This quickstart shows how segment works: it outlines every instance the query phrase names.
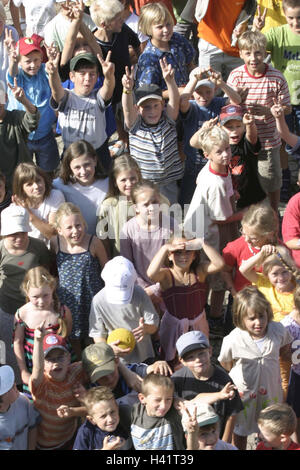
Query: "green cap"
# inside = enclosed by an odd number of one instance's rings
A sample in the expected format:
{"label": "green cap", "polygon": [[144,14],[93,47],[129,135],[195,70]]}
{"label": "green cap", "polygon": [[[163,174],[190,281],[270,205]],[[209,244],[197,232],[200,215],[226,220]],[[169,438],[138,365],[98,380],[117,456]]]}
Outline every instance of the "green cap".
{"label": "green cap", "polygon": [[90,378],[91,382],[96,382],[100,378],[113,373],[115,370],[116,365],[114,352],[112,348],[108,344],[104,342],[94,344],[90,345],[85,348],[82,353],[82,364],[84,369]]}
{"label": "green cap", "polygon": [[80,60],[84,60],[89,62],[95,65],[99,66],[99,62],[97,57],[91,53],[83,52],[85,53],[81,53],[73,57],[70,62],[70,71],[71,71],[75,70],[76,66]]}

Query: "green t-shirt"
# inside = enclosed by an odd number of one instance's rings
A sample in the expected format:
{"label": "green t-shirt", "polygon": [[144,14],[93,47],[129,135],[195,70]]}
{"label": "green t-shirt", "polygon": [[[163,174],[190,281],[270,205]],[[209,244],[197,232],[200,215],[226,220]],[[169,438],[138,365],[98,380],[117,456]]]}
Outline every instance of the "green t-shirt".
{"label": "green t-shirt", "polygon": [[283,25],[278,27],[269,29],[265,35],[267,39],[267,49],[271,54],[272,64],[274,67],[282,72],[287,81],[291,98],[291,105],[300,105],[300,35],[293,33],[288,25]]}

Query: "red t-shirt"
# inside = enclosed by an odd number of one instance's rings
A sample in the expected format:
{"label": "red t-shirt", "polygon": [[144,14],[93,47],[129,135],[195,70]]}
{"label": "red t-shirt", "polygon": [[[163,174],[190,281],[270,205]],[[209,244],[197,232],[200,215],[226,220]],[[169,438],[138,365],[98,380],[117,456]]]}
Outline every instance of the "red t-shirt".
{"label": "red t-shirt", "polygon": [[[282,234],[284,242],[287,242],[292,239],[296,238],[300,238],[300,193],[295,194],[289,201],[286,207],[283,218],[282,225]],[[296,263],[299,268],[300,266],[300,250],[292,250],[292,256]]]}
{"label": "red t-shirt", "polygon": [[[263,441],[257,445],[256,451],[257,450],[275,450],[271,447],[266,447]],[[291,443],[287,449],[284,450],[300,450],[300,444],[294,443],[292,440]]]}
{"label": "red t-shirt", "polygon": [[260,250],[253,247],[248,244],[245,240],[243,236],[231,242],[229,242],[223,250],[223,257],[227,265],[235,269],[234,278],[234,286],[236,291],[240,291],[244,287],[251,284],[240,272],[238,268],[242,265],[242,261],[247,260],[259,252]]}

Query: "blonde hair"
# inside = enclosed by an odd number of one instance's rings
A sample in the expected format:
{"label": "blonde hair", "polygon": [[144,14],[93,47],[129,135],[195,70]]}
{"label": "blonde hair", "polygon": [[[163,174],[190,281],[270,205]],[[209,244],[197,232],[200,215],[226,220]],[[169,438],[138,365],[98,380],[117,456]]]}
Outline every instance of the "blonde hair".
{"label": "blonde hair", "polygon": [[263,274],[267,277],[271,269],[275,266],[280,266],[285,268],[288,270],[295,280],[298,279],[300,274],[292,257],[291,256],[289,251],[287,247],[278,244],[275,248],[275,253],[270,254],[264,261],[262,264],[262,270]]}
{"label": "blonde hair", "polygon": [[277,237],[279,225],[278,217],[276,213],[272,207],[267,203],[258,203],[250,206],[243,216],[241,223],[242,225],[246,224],[260,236],[264,237],[268,235],[272,236],[273,243],[277,244]]}
{"label": "blonde hair", "polygon": [[152,372],[147,375],[144,378],[141,385],[141,393],[145,396],[149,395],[151,393],[152,389],[153,386],[166,388],[167,389],[174,391],[174,384],[170,377],[158,374]]}
{"label": "blonde hair", "polygon": [[267,45],[267,41],[266,36],[259,31],[246,30],[239,38],[238,41],[238,46],[240,51],[245,50],[252,50],[257,49],[261,50],[266,51]]}
{"label": "blonde hair", "polygon": [[152,28],[154,24],[166,23],[170,23],[174,26],[174,21],[170,12],[165,5],[161,3],[156,2],[154,3],[149,3],[143,6],[140,11],[140,15],[138,25],[139,30],[145,35],[152,37]]}
{"label": "blonde hair", "polygon": [[67,335],[67,327],[66,323],[59,313],[60,307],[60,303],[58,297],[56,293],[57,281],[49,272],[47,269],[42,266],[38,266],[30,269],[26,274],[21,285],[21,291],[25,294],[27,302],[29,300],[28,295],[30,288],[41,288],[47,286],[52,290],[53,294],[53,307],[54,311],[58,313],[59,317],[58,318],[59,329],[56,333],[65,338]]}
{"label": "blonde hair", "polygon": [[198,133],[198,137],[199,145],[203,152],[209,155],[215,146],[219,147],[223,144],[229,145],[229,137],[226,131],[221,127],[217,125],[211,127],[204,127],[200,129]]}
{"label": "blonde hair", "polygon": [[84,224],[85,228],[87,228],[87,224],[81,212],[79,207],[70,202],[63,202],[59,207],[55,215],[55,227],[58,228],[60,227],[60,222],[63,216],[77,215],[81,217]]}
{"label": "blonde hair", "polygon": [[108,192],[106,198],[116,196],[118,196],[120,193],[116,183],[116,180],[121,173],[127,171],[134,171],[137,176],[137,182],[141,181],[142,179],[140,168],[135,160],[128,154],[124,153],[113,160],[112,167],[109,174],[109,187]]}
{"label": "blonde hair", "polygon": [[24,190],[24,184],[28,183],[35,182],[40,178],[42,178],[44,182],[45,186],[45,191],[43,197],[43,201],[49,196],[52,188],[50,178],[48,174],[39,167],[32,163],[20,163],[16,168],[14,172],[12,186],[14,196],[15,195],[20,199],[25,201],[30,202],[30,197],[29,199]]}
{"label": "blonde hair", "polygon": [[273,312],[270,304],[262,292],[258,290],[256,286],[246,286],[240,291],[236,295],[234,299],[233,306],[233,322],[235,326],[243,330],[246,330],[244,320],[248,315],[250,310],[258,317],[262,315],[262,313],[267,312],[268,323],[273,319]]}
{"label": "blonde hair", "polygon": [[257,423],[268,428],[271,432],[277,436],[281,435],[281,434],[290,436],[295,432],[297,425],[297,418],[295,413],[291,406],[286,403],[278,403],[269,406],[260,411]]}
{"label": "blonde hair", "polygon": [[123,12],[124,8],[123,4],[118,0],[93,0],[93,1],[90,7],[90,15],[92,19],[96,26],[100,27],[104,24],[107,25],[114,19],[116,15]]}
{"label": "blonde hair", "polygon": [[97,387],[93,387],[87,391],[82,401],[83,401],[85,407],[86,407],[88,415],[92,415],[94,405],[95,405],[101,401],[107,401],[114,400],[115,402],[115,397],[112,391],[107,387],[103,386],[99,386]]}

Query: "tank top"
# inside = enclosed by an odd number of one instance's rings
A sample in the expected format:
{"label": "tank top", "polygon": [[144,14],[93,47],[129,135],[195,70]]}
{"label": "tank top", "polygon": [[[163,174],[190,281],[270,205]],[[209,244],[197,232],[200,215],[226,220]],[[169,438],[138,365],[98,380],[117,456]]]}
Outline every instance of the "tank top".
{"label": "tank top", "polygon": [[170,269],[169,271],[172,279],[172,286],[161,293],[167,309],[169,313],[178,319],[186,318],[190,320],[195,318],[203,311],[207,298],[207,283],[198,281],[198,277],[194,284],[186,286],[176,286],[174,277]]}

